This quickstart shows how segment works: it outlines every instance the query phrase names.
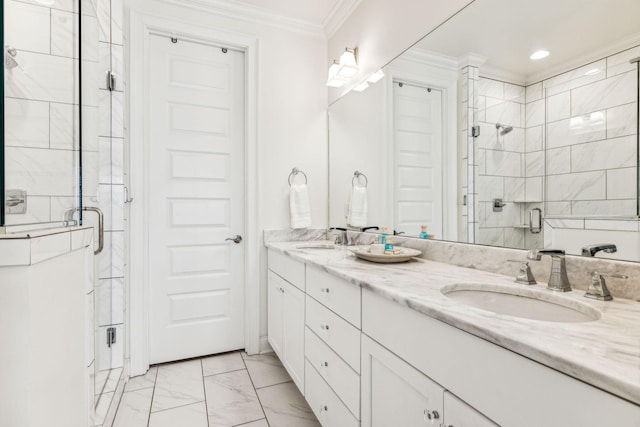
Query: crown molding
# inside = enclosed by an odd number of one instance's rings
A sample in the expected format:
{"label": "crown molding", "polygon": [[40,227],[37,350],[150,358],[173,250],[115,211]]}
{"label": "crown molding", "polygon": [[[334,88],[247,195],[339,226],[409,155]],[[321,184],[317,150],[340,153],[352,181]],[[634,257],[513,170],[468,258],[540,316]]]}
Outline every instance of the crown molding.
{"label": "crown molding", "polygon": [[182,7],[187,7],[221,16],[254,24],[261,24],[287,31],[303,34],[322,39],[326,39],[326,35],[324,27],[320,25],[306,21],[293,18],[274,13],[266,9],[250,5],[222,0],[158,0],[164,3]]}
{"label": "crown molding", "polygon": [[323,21],[322,25],[326,34],[327,38],[331,38],[337,31],[351,14],[358,7],[362,0],[338,0],[328,15]]}
{"label": "crown molding", "polygon": [[450,70],[459,70],[458,59],[442,54],[413,47],[407,50],[398,57],[412,62],[424,64]]}

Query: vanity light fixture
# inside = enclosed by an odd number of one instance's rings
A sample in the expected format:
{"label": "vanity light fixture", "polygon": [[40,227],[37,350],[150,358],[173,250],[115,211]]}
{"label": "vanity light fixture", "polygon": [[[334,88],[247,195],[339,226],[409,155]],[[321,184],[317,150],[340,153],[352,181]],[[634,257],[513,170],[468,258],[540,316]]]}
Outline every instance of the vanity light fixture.
{"label": "vanity light fixture", "polygon": [[361,92],[368,88],[369,86],[368,82],[365,80],[353,88],[354,91]]}
{"label": "vanity light fixture", "polygon": [[338,88],[343,86],[346,82],[346,79],[342,78],[338,76],[338,70],[340,66],[338,62],[334,60],[333,63],[329,69],[328,78],[326,85],[330,87],[334,87]]}
{"label": "vanity light fixture", "polygon": [[367,80],[368,83],[376,83],[384,77],[384,74],[382,70],[380,69],[375,73],[370,76]]}
{"label": "vanity light fixture", "polygon": [[343,78],[350,78],[354,76],[358,73],[359,69],[357,63],[357,59],[358,47],[352,49],[347,47],[341,55],[339,61],[339,67],[337,73],[337,75]]}
{"label": "vanity light fixture", "polygon": [[539,60],[547,57],[548,55],[549,57],[550,52],[546,50],[539,50],[530,55],[530,59],[535,60]]}

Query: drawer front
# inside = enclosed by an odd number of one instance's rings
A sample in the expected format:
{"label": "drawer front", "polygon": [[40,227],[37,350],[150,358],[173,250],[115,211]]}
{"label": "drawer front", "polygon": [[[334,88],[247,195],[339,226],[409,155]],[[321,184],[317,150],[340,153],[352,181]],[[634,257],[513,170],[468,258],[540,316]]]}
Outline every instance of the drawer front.
{"label": "drawer front", "polygon": [[268,254],[268,268],[301,290],[305,292],[305,265],[303,262],[295,260],[290,257],[272,249],[269,249]]}
{"label": "drawer front", "polygon": [[338,396],[347,407],[356,419],[360,419],[360,376],[343,360],[334,352],[308,328],[306,328],[305,335],[305,355],[309,363],[316,369],[319,374]]}
{"label": "drawer front", "polygon": [[361,292],[360,287],[330,274],[317,268],[309,267],[306,271],[306,285],[307,293],[358,328],[361,326]]}
{"label": "drawer front", "polygon": [[360,372],[360,331],[343,319],[307,295],[306,300],[306,325],[322,340],[358,373]]}
{"label": "drawer front", "polygon": [[323,427],[359,427],[360,423],[355,419],[351,413],[329,386],[322,378],[311,364],[307,360],[305,367],[305,396],[312,410]]}

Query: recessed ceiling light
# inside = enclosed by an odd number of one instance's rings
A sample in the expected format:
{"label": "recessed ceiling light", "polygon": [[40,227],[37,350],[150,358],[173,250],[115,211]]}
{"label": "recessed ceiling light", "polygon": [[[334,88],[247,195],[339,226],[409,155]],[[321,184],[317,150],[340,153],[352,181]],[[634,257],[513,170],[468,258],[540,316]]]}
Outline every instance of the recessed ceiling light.
{"label": "recessed ceiling light", "polygon": [[538,60],[542,59],[546,57],[550,54],[550,52],[545,50],[539,50],[530,55],[530,59],[534,60]]}
{"label": "recessed ceiling light", "polygon": [[586,76],[594,75],[599,73],[602,71],[598,68],[594,68],[586,72],[585,73]]}

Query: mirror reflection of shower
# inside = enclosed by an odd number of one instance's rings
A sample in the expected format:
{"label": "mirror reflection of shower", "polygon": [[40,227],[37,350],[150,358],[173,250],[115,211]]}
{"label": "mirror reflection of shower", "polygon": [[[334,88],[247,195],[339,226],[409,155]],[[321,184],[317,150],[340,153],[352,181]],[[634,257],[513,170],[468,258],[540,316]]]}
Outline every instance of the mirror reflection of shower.
{"label": "mirror reflection of shower", "polygon": [[14,68],[18,66],[18,61],[14,58],[18,55],[16,54],[18,53],[16,49],[10,46],[5,46],[4,58],[4,62],[5,68],[9,69]]}
{"label": "mirror reflection of shower", "polygon": [[496,123],[496,127],[497,133],[496,138],[496,142],[500,147],[500,136],[504,136],[514,130],[512,126],[503,125],[499,123]]}
{"label": "mirror reflection of shower", "polygon": [[509,133],[513,130],[513,127],[512,126],[502,125],[500,123],[496,123],[496,129],[498,130],[499,136],[503,136]]}

